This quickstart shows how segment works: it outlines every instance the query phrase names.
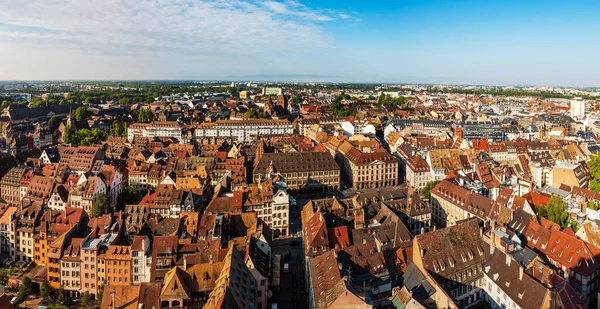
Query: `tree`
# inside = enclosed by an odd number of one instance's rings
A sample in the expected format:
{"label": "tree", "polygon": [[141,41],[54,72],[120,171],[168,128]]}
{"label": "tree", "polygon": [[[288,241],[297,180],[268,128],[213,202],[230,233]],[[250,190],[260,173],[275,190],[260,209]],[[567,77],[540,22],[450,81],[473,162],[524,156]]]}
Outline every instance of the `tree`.
{"label": "tree", "polygon": [[43,300],[44,299],[48,299],[50,296],[51,288],[50,284],[48,280],[44,280],[40,288],[40,294]]}
{"label": "tree", "polygon": [[118,196],[117,200],[116,211],[120,211],[124,210],[125,205],[130,204],[137,204],[140,202],[144,195],[137,187],[133,186],[126,186]]}
{"label": "tree", "polygon": [[121,131],[123,127],[122,126],[120,121],[119,120],[115,120],[117,121],[114,121],[111,127],[109,135],[112,136],[118,137],[121,136],[122,132]]}
{"label": "tree", "polygon": [[426,198],[431,198],[431,191],[436,185],[440,183],[439,179],[438,181],[434,181],[428,182],[424,188],[422,189],[421,194]]}
{"label": "tree", "polygon": [[8,270],[6,269],[0,269],[0,284],[5,286],[7,283],[9,278],[8,274]]}
{"label": "tree", "polygon": [[48,122],[48,126],[50,130],[51,131],[55,131],[60,125],[63,119],[61,116],[56,116],[55,114]]}
{"label": "tree", "polygon": [[7,100],[3,100],[1,106],[2,110],[3,109],[9,106],[9,102]]}
{"label": "tree", "polygon": [[248,109],[244,115],[245,118],[247,119],[258,118],[258,112],[257,108],[253,107],[252,107]]}
{"label": "tree", "polygon": [[600,192],[600,156],[598,155],[593,155],[588,162],[588,163],[590,170],[591,178],[592,178],[589,185],[589,189],[595,192]]}
{"label": "tree", "polygon": [[66,144],[71,144],[74,146],[87,146],[95,144],[98,144],[107,139],[108,135],[106,132],[98,129],[88,130],[90,129],[82,129],[77,131],[73,133],[69,126],[67,126],[64,133],[63,138],[63,142]]}
{"label": "tree", "polygon": [[58,290],[57,295],[57,303],[63,305],[65,304],[66,300],[67,300],[65,290],[64,292],[64,287],[61,285]]}
{"label": "tree", "polygon": [[540,207],[536,208],[538,216],[543,217],[561,226],[561,228],[565,228],[569,226],[568,216],[567,209],[567,204],[560,196],[555,196],[550,199],[545,207]]}
{"label": "tree", "polygon": [[91,297],[89,292],[87,291],[82,295],[81,302],[81,306],[83,307],[87,307],[90,301]]}
{"label": "tree", "polygon": [[110,202],[108,198],[105,193],[101,193],[99,194],[98,194],[92,206],[90,213],[90,217],[99,217],[109,212],[110,204]]}
{"label": "tree", "polygon": [[32,281],[29,277],[25,276],[22,280],[20,285],[18,289],[17,297],[20,299],[24,299],[25,298],[33,293],[33,285]]}
{"label": "tree", "polygon": [[121,137],[127,137],[128,131],[127,133],[128,129],[128,123],[126,122],[122,122],[121,125],[122,126],[121,129]]}
{"label": "tree", "polygon": [[154,115],[150,109],[148,108],[143,108],[138,111],[138,122],[149,122],[154,120]]}
{"label": "tree", "polygon": [[87,119],[91,114],[91,112],[85,107],[80,107],[76,109],[75,114],[75,119],[79,121]]}
{"label": "tree", "polygon": [[300,94],[296,94],[292,99],[292,103],[296,104],[300,104],[302,101],[302,96]]}
{"label": "tree", "polygon": [[63,143],[65,144],[69,144],[73,143],[73,137],[74,133],[70,125],[67,125],[63,133]]}
{"label": "tree", "polygon": [[96,296],[97,302],[101,303],[103,298],[103,294],[105,286],[103,283],[99,285],[98,284],[97,292]]}

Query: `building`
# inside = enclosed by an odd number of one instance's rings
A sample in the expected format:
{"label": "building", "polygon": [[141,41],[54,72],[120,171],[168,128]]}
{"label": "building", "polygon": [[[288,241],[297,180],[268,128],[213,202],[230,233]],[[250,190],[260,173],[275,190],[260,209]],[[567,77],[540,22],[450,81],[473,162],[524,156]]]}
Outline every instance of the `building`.
{"label": "building", "polygon": [[340,183],[340,168],[328,152],[290,152],[288,153],[264,153],[254,170],[254,183],[259,183],[269,175],[280,175],[284,180],[287,186],[287,189],[292,191],[303,190],[313,191],[315,190],[330,191],[339,189]]}
{"label": "building", "polygon": [[19,204],[21,199],[20,187],[21,185],[21,180],[26,170],[25,168],[21,167],[14,167],[4,176],[0,182],[0,190],[1,196],[8,204],[15,205]]}
{"label": "building", "polygon": [[502,130],[501,123],[495,120],[479,121],[473,121],[469,120],[462,123],[462,138],[468,140],[491,140],[496,142],[500,142],[504,141],[504,131]]}
{"label": "building", "polygon": [[591,178],[589,169],[585,163],[570,164],[566,163],[558,163],[551,169],[551,181],[548,181],[552,186],[558,188],[563,184],[567,185],[571,187],[576,187],[587,188],[589,184]]}
{"label": "building", "polygon": [[65,248],[60,262],[61,284],[68,296],[73,297],[79,297],[81,289],[81,246],[83,239],[70,237],[67,241],[68,243]]}
{"label": "building", "polygon": [[444,227],[456,225],[459,222],[471,218],[476,217],[484,220],[490,216],[494,207],[494,201],[486,197],[473,192],[468,189],[463,187],[457,183],[455,179],[444,179],[431,190],[431,203],[433,210],[433,220],[438,227]]}
{"label": "building", "polygon": [[[255,299],[253,291],[255,290],[255,283],[244,262],[244,258],[241,252],[237,249],[235,245],[231,245],[225,257],[222,270],[216,282],[214,290],[210,294],[206,303],[202,309],[236,308],[237,309],[254,308],[255,304]],[[174,307],[173,302],[169,306]]]}
{"label": "building", "polygon": [[598,258],[600,250],[594,246],[585,242],[574,235],[561,231],[558,225],[551,223],[542,225],[533,219],[529,224],[525,232],[528,247],[545,257],[555,269],[558,275],[566,278],[572,287],[580,294],[587,305],[591,308],[595,308],[598,301],[599,282],[600,278],[597,274],[600,270],[600,262]]}
{"label": "building", "polygon": [[376,132],[375,126],[371,122],[367,120],[362,120],[350,119],[352,120],[347,120],[341,123],[341,126],[345,134],[349,136],[358,135],[375,136]]}
{"label": "building", "polygon": [[438,307],[455,308],[452,303],[459,305],[462,309],[482,301],[484,293],[480,288],[483,284],[483,268],[485,260],[485,243],[482,238],[481,233],[480,220],[472,219],[453,226],[416,236],[413,243],[413,263],[440,288],[447,294],[452,301],[447,305],[438,300]]}
{"label": "building", "polygon": [[197,126],[195,130],[195,137],[201,139],[216,137],[230,139],[238,141],[250,141],[261,135],[272,135],[293,134],[294,130],[292,124],[287,120],[283,119],[279,120],[273,119],[252,119],[248,120],[218,120],[215,122],[205,122]]}
{"label": "building", "polygon": [[104,255],[106,278],[106,282],[110,285],[128,285],[132,284],[131,269],[132,265],[131,248],[130,246],[116,245],[109,245]]}
{"label": "building", "polygon": [[584,101],[580,99],[576,99],[574,100],[570,100],[570,115],[572,118],[581,117],[581,118],[585,117],[585,101]]}
{"label": "building", "polygon": [[388,186],[394,186],[398,184],[399,164],[395,157],[382,148],[371,152],[363,152],[354,147],[350,143],[346,142],[339,147],[340,154],[336,155],[338,161],[342,167],[344,178],[349,182],[350,186],[356,189],[373,188]]}
{"label": "building", "polygon": [[174,121],[154,121],[150,123],[135,123],[129,126],[127,131],[128,139],[131,143],[135,136],[152,137],[159,137],[176,138],[177,140],[181,140],[183,131],[182,127],[178,122]]}

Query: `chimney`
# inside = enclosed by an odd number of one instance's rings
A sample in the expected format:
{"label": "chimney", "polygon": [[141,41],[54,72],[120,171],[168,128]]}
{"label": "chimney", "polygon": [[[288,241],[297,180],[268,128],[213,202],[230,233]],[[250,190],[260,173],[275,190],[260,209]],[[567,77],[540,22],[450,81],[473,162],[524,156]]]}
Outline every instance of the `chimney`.
{"label": "chimney", "polygon": [[187,269],[187,254],[184,254],[183,259],[183,268],[185,272]]}
{"label": "chimney", "polygon": [[115,292],[114,290],[110,292],[111,298],[112,303],[111,301],[111,303],[113,308],[117,308],[115,302]]}
{"label": "chimney", "polygon": [[524,266],[520,265],[519,266],[519,280],[523,281],[521,280],[523,280]]}
{"label": "chimney", "polygon": [[496,236],[494,232],[495,231],[491,231],[490,248],[490,255],[493,255],[495,251],[495,248]]}

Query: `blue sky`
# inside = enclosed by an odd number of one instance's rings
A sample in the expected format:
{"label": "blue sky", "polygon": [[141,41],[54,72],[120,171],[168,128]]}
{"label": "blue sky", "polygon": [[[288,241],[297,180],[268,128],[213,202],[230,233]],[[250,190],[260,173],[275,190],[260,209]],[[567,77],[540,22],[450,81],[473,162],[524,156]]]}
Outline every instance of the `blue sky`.
{"label": "blue sky", "polygon": [[600,3],[596,1],[388,1],[216,0],[208,1],[186,0],[59,0],[28,1],[7,0],[0,2],[0,79],[251,79],[319,81],[528,85],[600,86]]}

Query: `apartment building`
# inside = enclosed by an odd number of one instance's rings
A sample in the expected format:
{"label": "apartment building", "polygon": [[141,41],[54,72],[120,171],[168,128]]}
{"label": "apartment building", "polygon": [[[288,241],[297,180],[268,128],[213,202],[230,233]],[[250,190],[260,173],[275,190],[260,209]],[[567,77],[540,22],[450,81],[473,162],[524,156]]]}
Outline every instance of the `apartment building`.
{"label": "apartment building", "polygon": [[285,181],[288,190],[294,191],[299,190],[316,191],[314,190],[326,191],[330,191],[339,189],[340,183],[340,168],[328,152],[291,152],[289,153],[265,153],[261,158],[254,171],[254,183],[259,183],[269,175],[275,175],[279,174]]}
{"label": "apartment building", "polygon": [[130,285],[132,282],[131,271],[132,265],[131,248],[130,246],[116,245],[109,245],[104,254],[106,280],[107,284],[114,285]]}
{"label": "apartment building", "polygon": [[340,154],[336,155],[338,163],[342,166],[342,169],[345,180],[349,182],[350,186],[356,189],[374,188],[386,186],[394,186],[398,184],[399,163],[395,157],[385,150],[381,149],[370,152],[363,152],[346,142],[339,147]]}
{"label": "apartment building", "polygon": [[196,138],[202,139],[215,137],[224,138],[241,141],[249,141],[260,135],[270,135],[293,134],[294,130],[292,125],[288,120],[282,119],[278,120],[274,119],[252,119],[248,120],[218,120],[215,122],[205,122],[197,126],[195,130],[195,134]]}
{"label": "apartment building", "polygon": [[431,190],[431,203],[433,210],[433,220],[439,228],[456,225],[459,222],[474,217],[476,217],[484,220],[490,217],[494,206],[494,201],[488,198],[473,192],[456,183],[454,179],[444,179]]}
{"label": "apartment building", "polygon": [[60,262],[61,284],[68,296],[75,297],[79,297],[81,289],[81,245],[84,239],[80,238],[69,238],[65,249],[64,250]]}
{"label": "apartment building", "polygon": [[4,176],[0,182],[0,193],[2,198],[9,204],[15,205],[19,204],[21,198],[20,189],[21,185],[20,183],[21,179],[26,171],[26,168],[22,167],[14,167]]}
{"label": "apartment building", "polygon": [[161,137],[176,138],[177,140],[181,140],[183,131],[182,126],[178,122],[174,121],[154,121],[150,123],[135,123],[129,126],[127,131],[128,135],[128,139],[131,143],[135,136],[150,137]]}

